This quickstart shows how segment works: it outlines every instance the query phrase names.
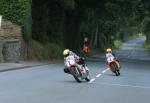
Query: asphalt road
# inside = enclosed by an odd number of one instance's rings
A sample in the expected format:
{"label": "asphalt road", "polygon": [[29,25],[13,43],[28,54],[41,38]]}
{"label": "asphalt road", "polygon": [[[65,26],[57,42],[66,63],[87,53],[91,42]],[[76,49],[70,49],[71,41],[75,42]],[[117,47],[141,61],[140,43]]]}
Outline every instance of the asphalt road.
{"label": "asphalt road", "polygon": [[[150,63],[148,59],[148,55],[146,51],[140,46],[144,41],[144,37],[141,37],[129,42],[122,46],[121,50],[117,51],[117,55],[121,58],[122,69],[121,70],[121,75],[117,77],[111,72],[107,68],[104,61],[99,60],[93,61],[87,61],[87,64],[90,69],[91,81],[87,82],[77,83],[72,76],[67,74],[63,73],[63,63],[59,63],[42,66],[37,67],[33,67],[29,69],[25,69],[3,72],[0,73],[0,103],[149,103],[150,101]],[[128,51],[127,54],[121,55],[122,51]],[[138,51],[142,50],[142,53]],[[140,54],[140,60],[138,58]],[[125,62],[124,59],[128,59]],[[129,56],[123,56],[127,55]]]}

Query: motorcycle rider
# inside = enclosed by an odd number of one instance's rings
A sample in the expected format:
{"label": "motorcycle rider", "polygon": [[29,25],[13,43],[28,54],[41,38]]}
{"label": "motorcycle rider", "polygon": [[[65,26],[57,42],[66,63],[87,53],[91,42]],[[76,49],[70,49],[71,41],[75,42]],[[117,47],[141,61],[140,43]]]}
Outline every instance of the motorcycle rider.
{"label": "motorcycle rider", "polygon": [[[87,71],[88,69],[85,65],[84,59],[80,57],[75,53],[69,50],[70,49],[66,49],[63,51],[64,59],[64,63],[65,65],[67,60],[68,59],[70,59],[75,61],[77,65],[78,68],[80,68],[80,65],[83,65],[83,68],[84,66]],[[70,73],[69,68],[67,68],[66,64],[64,68],[64,72],[66,73]]]}
{"label": "motorcycle rider", "polygon": [[88,54],[90,51],[90,49],[88,45],[86,44],[84,44],[82,50],[84,54]]}
{"label": "motorcycle rider", "polygon": [[106,54],[107,64],[109,67],[110,69],[109,62],[111,61],[110,58],[111,56],[111,59],[115,60],[115,61],[119,69],[120,67],[120,66],[119,62],[115,56],[115,54],[113,53],[111,48],[107,48],[109,49],[106,49]]}

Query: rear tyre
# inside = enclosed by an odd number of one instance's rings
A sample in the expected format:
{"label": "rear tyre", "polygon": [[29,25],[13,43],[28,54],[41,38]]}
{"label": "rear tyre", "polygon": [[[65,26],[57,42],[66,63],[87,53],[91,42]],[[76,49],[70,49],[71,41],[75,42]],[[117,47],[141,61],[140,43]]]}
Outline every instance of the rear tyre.
{"label": "rear tyre", "polygon": [[111,68],[113,72],[114,72],[116,76],[119,76],[120,74],[119,69],[117,65],[117,63],[116,65],[115,63],[110,66],[113,68]]}
{"label": "rear tyre", "polygon": [[117,71],[115,72],[116,76],[119,76],[121,74],[119,73],[121,72]]}
{"label": "rear tyre", "polygon": [[115,75],[118,76],[119,76],[118,72],[116,70]]}
{"label": "rear tyre", "polygon": [[119,69],[117,72],[118,72],[118,77],[120,74]]}

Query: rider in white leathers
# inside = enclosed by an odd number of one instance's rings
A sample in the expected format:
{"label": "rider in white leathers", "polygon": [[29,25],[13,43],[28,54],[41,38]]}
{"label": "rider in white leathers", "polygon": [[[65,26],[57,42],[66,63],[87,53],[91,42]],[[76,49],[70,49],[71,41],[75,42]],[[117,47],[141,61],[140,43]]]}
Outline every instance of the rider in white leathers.
{"label": "rider in white leathers", "polygon": [[[64,71],[66,73],[70,73],[69,69],[67,68],[66,63],[67,61],[72,60],[76,62],[76,65],[79,69],[81,64],[82,65],[85,67],[85,65],[84,60],[77,55],[73,52],[68,49],[65,49],[63,52],[64,58],[64,62],[65,66]],[[88,70],[87,67],[86,69]]]}
{"label": "rider in white leathers", "polygon": [[[106,56],[108,67],[109,65],[109,63],[113,61],[114,59],[116,63],[118,67],[119,69],[120,67],[120,65],[114,54],[113,54],[111,49],[109,47],[106,51]],[[109,66],[109,68],[110,68],[110,67]]]}

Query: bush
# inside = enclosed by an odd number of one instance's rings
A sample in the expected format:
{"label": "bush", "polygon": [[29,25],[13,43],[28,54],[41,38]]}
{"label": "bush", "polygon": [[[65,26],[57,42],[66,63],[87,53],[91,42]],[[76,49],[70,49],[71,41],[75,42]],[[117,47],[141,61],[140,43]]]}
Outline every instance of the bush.
{"label": "bush", "polygon": [[19,24],[22,28],[23,39],[24,38],[26,40],[30,39],[31,35],[31,26],[32,22],[31,9],[32,0],[0,0],[0,15],[4,16],[3,17],[3,19],[5,19],[17,24]]}
{"label": "bush", "polygon": [[47,53],[48,56],[49,54],[49,58],[55,59],[59,59],[63,57],[62,55],[62,51],[63,51],[62,47],[61,47],[58,45],[54,43],[50,43],[46,45]]}
{"label": "bush", "polygon": [[147,17],[143,20],[142,25],[142,30],[144,33],[145,34],[149,33],[150,31],[150,27],[149,29],[150,23],[150,18],[148,17]]}
{"label": "bush", "polygon": [[145,47],[148,51],[150,55],[150,43],[149,45],[145,43],[144,45],[144,49]]}
{"label": "bush", "polygon": [[43,60],[47,59],[45,60],[52,59],[60,59],[62,56],[62,48],[56,44],[52,43],[43,44],[37,41],[33,40],[32,39],[29,43],[28,48],[28,52],[27,50],[28,54],[28,58],[30,59],[37,60]]}
{"label": "bush", "polygon": [[44,54],[44,50],[45,52],[43,45],[40,43],[34,40],[31,40],[28,45],[28,47],[27,54],[29,55],[27,55],[29,59],[42,59]]}
{"label": "bush", "polygon": [[115,48],[119,48],[122,44],[122,41],[118,40],[115,40],[114,43]]}

